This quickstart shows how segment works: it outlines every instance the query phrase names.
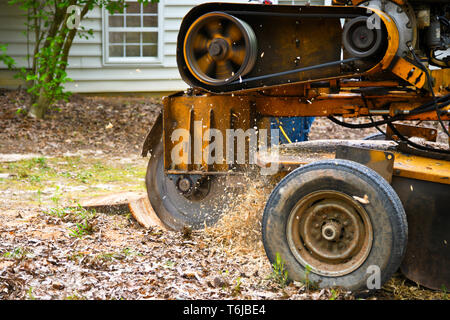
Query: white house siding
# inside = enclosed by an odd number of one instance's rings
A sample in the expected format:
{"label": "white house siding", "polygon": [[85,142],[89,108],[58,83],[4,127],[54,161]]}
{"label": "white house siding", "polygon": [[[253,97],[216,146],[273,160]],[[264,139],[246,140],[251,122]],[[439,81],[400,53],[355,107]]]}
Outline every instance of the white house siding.
{"label": "white house siding", "polygon": [[[88,14],[82,24],[87,29],[93,29],[94,34],[88,40],[76,38],[70,52],[69,63],[67,70],[68,77],[74,80],[66,84],[66,89],[75,92],[159,92],[183,90],[188,86],[181,80],[176,63],[176,43],[178,31],[183,17],[190,9],[196,5],[211,1],[191,0],[161,0],[159,15],[163,18],[160,22],[161,50],[160,63],[148,64],[109,64],[104,61],[102,43],[104,38],[103,31],[103,13],[101,9],[95,9]],[[16,61],[18,67],[28,67],[27,56],[28,50],[32,50],[32,44],[27,51],[27,38],[24,34],[24,24],[25,20],[24,13],[17,7],[8,5],[6,0],[0,0],[0,43],[8,43],[8,52]],[[13,73],[0,66],[0,87],[6,87],[13,88],[18,86],[19,80],[13,79]],[[278,4],[300,4],[307,1],[278,0]],[[323,4],[323,0],[311,0],[310,4]],[[248,0],[234,0],[228,2],[239,2],[248,3]],[[31,44],[34,39],[33,35],[28,40]]]}

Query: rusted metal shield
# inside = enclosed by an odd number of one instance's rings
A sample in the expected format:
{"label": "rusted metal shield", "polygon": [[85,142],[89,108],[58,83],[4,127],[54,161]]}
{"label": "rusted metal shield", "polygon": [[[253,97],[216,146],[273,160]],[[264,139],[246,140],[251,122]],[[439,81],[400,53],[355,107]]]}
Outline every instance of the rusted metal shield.
{"label": "rusted metal shield", "polygon": [[336,159],[345,159],[354,161],[362,164],[372,169],[381,175],[385,179],[390,183],[392,179],[394,160],[395,156],[392,152],[375,150],[373,149],[363,148],[347,146],[337,146],[336,153]]}
{"label": "rusted metal shield", "polygon": [[145,158],[149,152],[152,153],[152,148],[158,144],[161,140],[161,135],[163,128],[162,113],[160,113],[152,127],[148,133],[144,142],[141,155]]}
{"label": "rusted metal shield", "polygon": [[450,288],[450,236],[449,232],[450,228],[450,217],[448,205],[448,199],[450,192],[450,185],[412,179],[395,176],[393,178],[392,185],[399,196],[403,204],[407,215],[408,225],[408,243],[405,257],[401,266],[401,271],[410,279],[428,288],[440,290],[444,288]]}

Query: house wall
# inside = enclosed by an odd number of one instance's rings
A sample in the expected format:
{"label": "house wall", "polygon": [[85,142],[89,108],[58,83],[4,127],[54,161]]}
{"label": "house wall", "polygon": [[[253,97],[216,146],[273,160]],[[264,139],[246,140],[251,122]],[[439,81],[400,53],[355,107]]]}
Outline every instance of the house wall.
{"label": "house wall", "polygon": [[[70,52],[69,63],[67,70],[68,77],[74,80],[66,84],[66,89],[73,92],[159,92],[185,90],[188,86],[181,80],[176,63],[176,41],[179,27],[184,16],[193,6],[210,1],[194,0],[160,0],[159,14],[163,17],[160,21],[161,53],[159,62],[150,64],[109,64],[104,61],[104,49],[102,45],[104,38],[103,30],[104,26],[104,13],[101,9],[97,8],[88,13],[82,24],[86,29],[93,29],[94,35],[87,40],[76,38]],[[24,33],[24,23],[26,19],[23,12],[16,6],[8,5],[8,0],[0,0],[0,43],[8,43],[8,54],[15,59],[18,67],[30,67],[27,58],[27,53],[32,51],[34,38],[31,34],[28,40]],[[7,70],[0,64],[0,87],[7,88],[16,88],[22,81],[13,78],[14,73]],[[301,4],[307,1],[278,0],[278,4]],[[323,4],[323,0],[311,0],[310,4]],[[230,2],[239,2],[248,3],[248,0],[234,0]]]}

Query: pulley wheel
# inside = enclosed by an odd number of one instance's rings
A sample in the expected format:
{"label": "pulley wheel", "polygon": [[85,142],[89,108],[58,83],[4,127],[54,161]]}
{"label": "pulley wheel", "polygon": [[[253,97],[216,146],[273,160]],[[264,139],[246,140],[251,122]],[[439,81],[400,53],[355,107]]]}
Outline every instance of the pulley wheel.
{"label": "pulley wheel", "polygon": [[351,56],[359,58],[368,58],[374,56],[382,49],[384,41],[383,40],[383,35],[381,21],[379,26],[373,26],[373,28],[369,28],[368,19],[367,17],[357,17],[347,22],[344,26],[342,40],[343,38],[343,44],[345,48]]}
{"label": "pulley wheel", "polygon": [[203,83],[213,86],[221,86],[232,82],[245,75],[251,71],[256,61],[257,53],[257,43],[255,35],[251,27],[245,22],[231,15],[221,12],[211,12],[200,17],[195,21],[189,29],[186,35],[183,46],[185,62],[193,76]]}

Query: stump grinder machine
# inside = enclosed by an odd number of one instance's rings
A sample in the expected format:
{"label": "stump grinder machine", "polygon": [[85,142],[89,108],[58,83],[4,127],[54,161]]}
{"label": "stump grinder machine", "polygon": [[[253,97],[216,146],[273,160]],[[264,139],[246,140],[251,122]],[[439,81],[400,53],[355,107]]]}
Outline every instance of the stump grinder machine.
{"label": "stump grinder machine", "polygon": [[[157,215],[167,227],[178,230],[186,226],[197,228],[214,224],[236,195],[246,191],[241,178],[251,170],[259,174],[273,167],[279,179],[266,204],[262,219],[263,245],[271,263],[280,255],[291,280],[304,281],[306,276],[320,287],[341,287],[352,290],[372,289],[386,282],[399,269],[409,278],[424,286],[434,289],[450,288],[450,208],[450,151],[447,143],[436,143],[437,126],[423,126],[433,120],[447,135],[450,112],[450,5],[449,0],[335,0],[330,6],[305,6],[221,3],[207,3],[194,7],[184,18],[178,31],[177,62],[180,74],[191,89],[164,98],[162,112],[144,142],[143,156],[150,155],[146,181],[150,203]],[[381,134],[375,138],[356,140],[319,140],[277,145],[277,133],[269,129],[270,117],[328,117],[332,122],[348,128],[378,128]],[[244,140],[244,152],[239,146],[239,133]],[[255,151],[254,132],[259,138]]]}

